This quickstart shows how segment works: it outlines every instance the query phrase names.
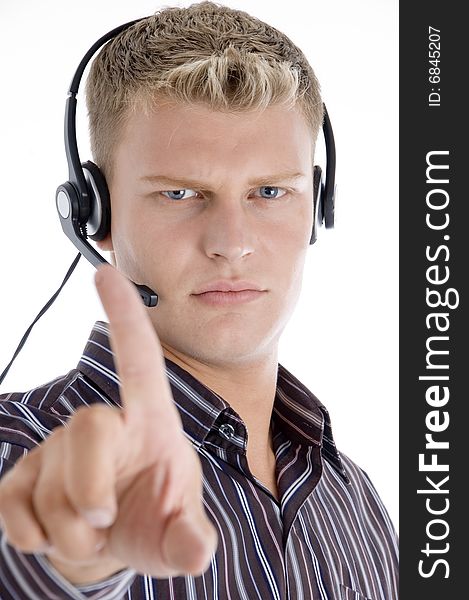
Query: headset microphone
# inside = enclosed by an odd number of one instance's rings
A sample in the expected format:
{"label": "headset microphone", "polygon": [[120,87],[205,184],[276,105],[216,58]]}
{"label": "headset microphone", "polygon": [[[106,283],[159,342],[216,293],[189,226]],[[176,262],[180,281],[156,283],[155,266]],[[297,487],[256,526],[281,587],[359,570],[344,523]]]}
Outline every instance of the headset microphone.
{"label": "headset microphone", "polygon": [[[95,42],[82,59],[73,77],[66,102],[64,126],[64,136],[65,148],[70,180],[58,186],[56,193],[56,205],[63,231],[79,251],[58,290],[40,311],[20,342],[9,364],[0,376],[0,385],[17,355],[23,346],[33,326],[53,303],[73,271],[82,255],[95,267],[108,262],[90,243],[87,238],[97,241],[104,239],[110,230],[111,216],[111,207],[108,187],[104,176],[96,164],[90,161],[81,163],[79,156],[76,137],[76,107],[79,85],[85,68],[97,50],[120,33],[142,19],[136,19],[113,29]],[[334,227],[334,209],[336,193],[335,176],[335,148],[333,132],[327,110],[324,104],[324,118],[322,127],[326,150],[326,171],[324,175],[320,166],[314,164],[313,175],[313,191],[314,213],[312,232],[309,244],[314,244],[317,238],[317,228],[323,224],[328,228]],[[158,295],[147,286],[134,283],[145,305],[154,308],[158,302]]]}

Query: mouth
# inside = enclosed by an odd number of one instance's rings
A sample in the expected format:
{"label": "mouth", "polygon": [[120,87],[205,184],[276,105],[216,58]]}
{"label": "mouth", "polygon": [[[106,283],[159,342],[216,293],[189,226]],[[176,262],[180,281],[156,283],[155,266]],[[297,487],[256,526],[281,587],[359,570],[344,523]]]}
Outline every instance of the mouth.
{"label": "mouth", "polygon": [[234,305],[252,302],[261,298],[266,292],[266,291],[247,289],[244,290],[234,291],[222,291],[218,290],[205,292],[197,294],[193,294],[193,297],[206,304],[213,306],[221,306]]}

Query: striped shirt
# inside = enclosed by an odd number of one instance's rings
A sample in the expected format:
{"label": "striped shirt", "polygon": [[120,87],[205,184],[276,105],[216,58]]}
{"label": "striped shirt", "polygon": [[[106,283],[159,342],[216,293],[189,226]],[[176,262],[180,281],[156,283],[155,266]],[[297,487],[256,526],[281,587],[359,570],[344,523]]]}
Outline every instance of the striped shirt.
{"label": "striped shirt", "polygon": [[[157,579],[126,568],[103,582],[87,585],[72,585],[55,570],[44,555],[19,553],[2,538],[0,545],[0,600],[88,599],[105,600],[196,600],[397,600],[397,538],[391,521],[377,493],[365,472],[335,448],[328,411],[309,390],[279,363],[276,393],[272,415],[272,427],[279,501],[250,472],[246,458],[247,435],[245,424],[227,402],[173,362],[166,358],[166,370],[174,399],[181,416],[185,435],[197,452],[203,469],[203,501],[208,516],[218,532],[218,547],[204,575]],[[65,424],[79,407],[98,402],[120,407],[119,382],[110,348],[108,323],[97,321],[76,369],[44,385],[24,393],[13,393],[0,396],[0,476],[9,470],[19,458],[46,438],[54,428]]]}

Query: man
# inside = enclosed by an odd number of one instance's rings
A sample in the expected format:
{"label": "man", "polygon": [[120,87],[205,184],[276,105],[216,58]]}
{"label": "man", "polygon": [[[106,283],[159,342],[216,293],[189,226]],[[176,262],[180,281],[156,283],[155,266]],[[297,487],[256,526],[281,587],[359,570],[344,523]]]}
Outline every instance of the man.
{"label": "man", "polygon": [[[2,470],[0,505],[3,532],[0,550],[2,598],[250,598],[397,599],[395,534],[386,512],[370,481],[357,465],[336,450],[326,409],[277,359],[278,341],[299,296],[304,263],[313,225],[313,182],[314,146],[323,116],[319,85],[303,54],[283,34],[243,12],[205,2],[184,9],[168,8],[126,30],[102,50],[94,62],[86,87],[93,157],[105,175],[110,191],[112,213],[111,230],[98,246],[110,252],[115,268],[100,268],[95,281],[110,324],[97,322],[77,368],[35,390],[2,396],[0,423]],[[126,277],[155,289],[160,297],[157,308],[145,308]]]}

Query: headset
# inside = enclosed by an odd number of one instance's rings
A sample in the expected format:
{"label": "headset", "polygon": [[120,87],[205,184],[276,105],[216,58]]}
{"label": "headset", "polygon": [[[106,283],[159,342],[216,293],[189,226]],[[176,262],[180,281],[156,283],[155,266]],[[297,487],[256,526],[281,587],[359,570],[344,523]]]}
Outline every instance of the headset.
{"label": "headset", "polygon": [[[93,56],[102,46],[128,28],[147,17],[143,17],[126,23],[111,30],[95,42],[81,60],[71,82],[65,107],[64,134],[65,150],[69,173],[69,180],[58,186],[56,193],[56,206],[62,228],[65,234],[79,251],[64,279],[60,287],[39,313],[23,337],[11,361],[0,376],[0,385],[37,320],[45,313],[55,300],[76,266],[82,254],[96,268],[108,261],[89,243],[88,238],[95,241],[103,240],[109,231],[111,222],[111,207],[109,190],[104,176],[96,164],[91,161],[81,162],[78,151],[76,135],[76,108],[79,85],[86,67]],[[326,151],[326,162],[325,177],[320,166],[314,165],[313,178],[314,217],[310,245],[316,243],[318,227],[324,224],[326,228],[334,227],[334,211],[336,194],[335,175],[335,167],[336,163],[334,137],[326,106],[324,104],[324,118],[322,127]],[[156,292],[144,285],[133,282],[145,306],[150,307],[157,307],[158,297]]]}

